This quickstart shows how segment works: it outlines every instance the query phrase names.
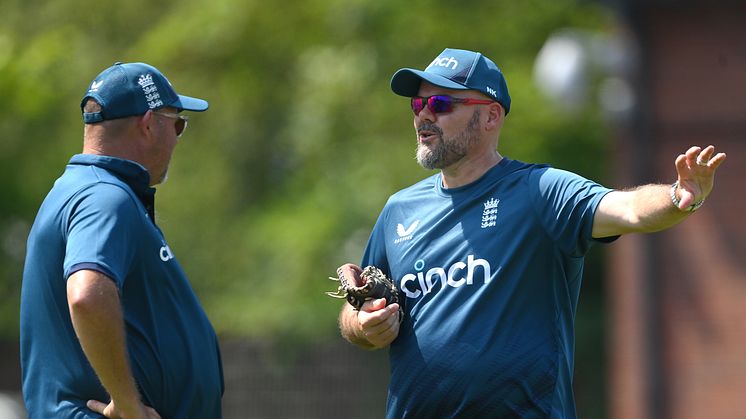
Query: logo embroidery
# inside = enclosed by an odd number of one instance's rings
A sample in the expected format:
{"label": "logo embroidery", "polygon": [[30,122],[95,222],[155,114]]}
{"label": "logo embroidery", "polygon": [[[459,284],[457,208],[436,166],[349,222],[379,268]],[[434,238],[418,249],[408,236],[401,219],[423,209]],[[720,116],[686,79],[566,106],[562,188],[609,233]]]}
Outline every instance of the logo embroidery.
{"label": "logo embroidery", "polygon": [[91,87],[90,85],[89,93],[92,92],[97,92],[103,83],[103,79],[102,81],[95,82],[97,81],[92,82]]}
{"label": "logo embroidery", "polygon": [[399,223],[397,225],[397,234],[400,238],[395,239],[394,242],[396,244],[412,239],[412,235],[415,230],[419,224],[421,220],[415,220],[409,227],[405,228],[403,224]]}
{"label": "logo embroidery", "polygon": [[150,109],[154,109],[163,106],[164,104],[160,99],[160,95],[151,75],[149,74],[143,74],[138,78],[138,83],[142,88],[145,95],[146,100]]}
{"label": "logo embroidery", "polygon": [[139,77],[138,82],[139,85],[144,88],[146,87],[154,84],[152,77],[152,75],[148,74],[144,74]]}
{"label": "logo embroidery", "polygon": [[497,94],[496,90],[493,89],[488,86],[487,85],[486,89],[489,94],[496,97],[497,95]]}
{"label": "logo embroidery", "polygon": [[164,247],[163,245],[159,250],[159,254],[160,258],[163,262],[166,262],[174,258],[174,255],[168,245],[164,243]]}
{"label": "logo embroidery", "polygon": [[452,64],[454,71],[458,66],[458,61],[453,57],[444,57],[440,58],[440,57],[434,60],[426,69],[426,70],[432,66],[437,66],[449,68]]}
{"label": "logo embroidery", "polygon": [[[418,298],[436,290],[436,284],[440,284],[440,290],[447,286],[458,288],[465,285],[470,286],[476,284],[480,286],[480,281],[483,285],[487,285],[492,281],[493,271],[490,262],[484,259],[478,258],[473,255],[467,255],[467,262],[459,261],[448,267],[433,267],[425,272],[425,261],[421,259],[416,262],[414,266],[416,273],[407,273],[400,279],[399,288],[408,298]],[[499,273],[502,267],[498,267],[494,272]]]}
{"label": "logo embroidery", "polygon": [[496,224],[498,207],[500,200],[492,198],[484,203],[484,208],[482,217],[481,228],[486,228],[495,226]]}

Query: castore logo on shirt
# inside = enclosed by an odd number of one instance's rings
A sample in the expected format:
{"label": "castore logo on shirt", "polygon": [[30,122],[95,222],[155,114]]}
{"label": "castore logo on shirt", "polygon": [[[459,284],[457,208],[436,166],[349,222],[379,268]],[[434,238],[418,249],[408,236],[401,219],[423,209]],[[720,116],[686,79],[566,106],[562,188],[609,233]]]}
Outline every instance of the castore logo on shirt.
{"label": "castore logo on shirt", "polygon": [[398,238],[394,240],[394,244],[398,244],[404,241],[411,240],[414,232],[421,220],[415,220],[409,227],[405,228],[403,224],[399,223],[397,225],[397,232]]}

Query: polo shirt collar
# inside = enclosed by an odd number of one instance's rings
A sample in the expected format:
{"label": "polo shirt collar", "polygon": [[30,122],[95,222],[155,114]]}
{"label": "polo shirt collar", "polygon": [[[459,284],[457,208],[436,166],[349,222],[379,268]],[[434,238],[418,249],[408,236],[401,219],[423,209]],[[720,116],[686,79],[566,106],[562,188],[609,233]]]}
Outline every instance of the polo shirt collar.
{"label": "polo shirt collar", "polygon": [[140,164],[133,161],[110,156],[106,156],[90,154],[77,154],[70,159],[69,164],[71,165],[94,166],[99,167],[110,172],[130,187],[140,199],[143,203],[151,216],[151,220],[154,220],[154,202],[155,188],[149,187],[150,176],[146,168]]}

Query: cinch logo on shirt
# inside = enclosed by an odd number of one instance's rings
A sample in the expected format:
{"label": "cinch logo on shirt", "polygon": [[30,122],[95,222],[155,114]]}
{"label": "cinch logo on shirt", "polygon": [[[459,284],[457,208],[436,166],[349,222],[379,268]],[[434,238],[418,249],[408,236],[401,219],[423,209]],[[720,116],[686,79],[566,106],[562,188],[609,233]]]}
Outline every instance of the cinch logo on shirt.
{"label": "cinch logo on shirt", "polygon": [[166,262],[174,258],[174,255],[171,250],[169,246],[164,243],[164,244],[165,245],[160,248],[159,253],[160,259],[164,262]]}
{"label": "cinch logo on shirt", "polygon": [[439,267],[430,268],[427,272],[422,272],[426,263],[422,260],[418,260],[415,264],[416,274],[406,274],[401,278],[399,287],[405,294],[408,298],[416,298],[429,293],[433,290],[435,283],[440,282],[442,289],[447,285],[456,288],[466,285],[473,285],[477,268],[481,268],[482,275],[482,282],[487,285],[491,280],[492,269],[489,261],[482,259],[476,259],[474,255],[468,255],[466,263],[462,262],[457,262],[447,268]]}

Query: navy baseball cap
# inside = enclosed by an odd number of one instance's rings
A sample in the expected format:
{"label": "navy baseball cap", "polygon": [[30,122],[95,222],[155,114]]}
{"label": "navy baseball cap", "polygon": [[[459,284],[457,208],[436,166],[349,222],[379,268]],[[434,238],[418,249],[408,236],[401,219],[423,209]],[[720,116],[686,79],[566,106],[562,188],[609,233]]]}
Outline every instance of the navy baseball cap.
{"label": "navy baseball cap", "polygon": [[101,105],[102,111],[89,113],[83,112],[83,121],[88,124],[131,116],[143,114],[150,110],[166,107],[199,112],[207,110],[208,102],[204,100],[177,94],[166,77],[159,70],[152,66],[144,63],[124,63],[118,62],[99,74],[90,85],[81,102],[82,110],[88,98],[92,98]]}
{"label": "navy baseball cap", "polygon": [[391,78],[391,88],[394,93],[407,97],[416,97],[422,80],[443,88],[459,90],[476,90],[485,94],[501,104],[505,108],[506,114],[509,112],[511,101],[505,79],[501,71],[495,63],[480,53],[466,50],[454,49],[447,48],[436,58],[430,63],[424,71],[408,68],[399,69]]}

